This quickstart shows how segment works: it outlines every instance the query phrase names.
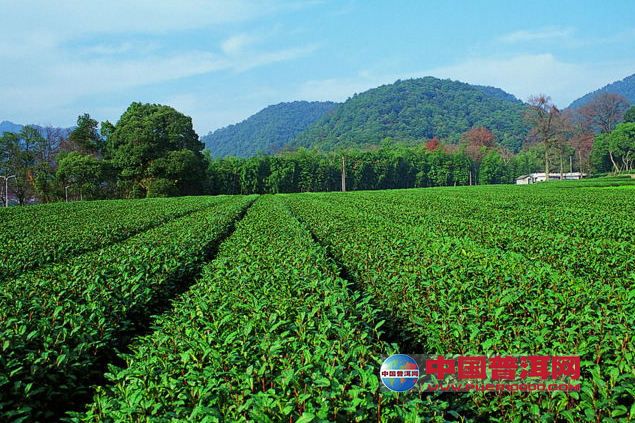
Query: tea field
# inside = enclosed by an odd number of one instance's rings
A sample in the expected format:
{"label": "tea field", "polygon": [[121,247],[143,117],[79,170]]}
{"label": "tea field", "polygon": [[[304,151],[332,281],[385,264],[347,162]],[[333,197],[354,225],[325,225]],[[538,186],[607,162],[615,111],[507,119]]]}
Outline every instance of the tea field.
{"label": "tea field", "polygon": [[[333,421],[630,421],[635,417],[635,181],[613,179],[541,184],[534,186],[492,186],[250,196],[228,196],[68,203],[0,210],[0,421],[155,422],[285,421],[290,422]],[[398,353],[484,355],[572,355],[581,357],[580,392],[542,392],[404,393],[380,392],[381,355]]]}

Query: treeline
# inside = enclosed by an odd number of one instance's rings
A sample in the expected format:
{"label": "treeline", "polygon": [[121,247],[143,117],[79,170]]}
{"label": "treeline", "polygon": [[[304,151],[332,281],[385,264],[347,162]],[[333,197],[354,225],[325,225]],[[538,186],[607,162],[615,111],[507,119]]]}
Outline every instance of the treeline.
{"label": "treeline", "polygon": [[208,170],[211,194],[250,194],[332,191],[342,190],[342,171],[345,175],[345,186],[347,190],[367,190],[505,183],[513,183],[518,175],[538,170],[541,165],[539,152],[532,150],[513,156],[505,155],[494,148],[483,148],[482,155],[478,162],[469,154],[467,146],[462,147],[438,145],[434,147],[435,142],[417,147],[408,147],[385,140],[381,148],[366,151],[350,149],[336,153],[320,153],[316,150],[301,149],[295,152],[277,156],[262,155],[249,158],[229,158],[210,160]]}
{"label": "treeline", "polygon": [[413,145],[398,143],[387,137],[377,147],[341,149],[329,152],[303,148],[277,155],[260,155],[248,158],[233,157],[214,159],[193,130],[191,118],[165,105],[133,103],[115,124],[103,121],[100,125],[87,114],[78,117],[77,126],[69,134],[49,128],[45,130],[27,126],[20,133],[4,133],[0,138],[0,175],[10,177],[8,194],[2,191],[2,199],[12,196],[17,203],[23,204],[82,199],[133,198],[192,195],[312,192],[341,190],[343,172],[346,190],[368,190],[506,183],[514,183],[517,176],[538,171],[563,173],[569,171],[618,173],[635,169],[635,107],[627,110],[628,102],[619,96],[602,94],[574,114],[558,110],[545,95],[531,98],[524,117],[530,129],[527,143],[518,154],[505,147],[493,132],[485,126],[472,127],[455,139],[421,139]]}
{"label": "treeline", "polygon": [[514,183],[518,176],[534,172],[559,173],[578,171],[585,173],[632,171],[635,167],[635,108],[628,109],[628,102],[620,96],[602,93],[578,111],[563,111],[556,108],[547,96],[531,97],[523,117],[529,129],[526,146],[516,155],[499,140],[495,133],[484,126],[475,126],[465,132],[458,138],[449,138],[443,142],[435,137],[412,146],[393,142],[390,138],[384,139],[380,148],[360,150],[354,148],[321,154],[317,149],[304,149],[276,156],[262,155],[246,159],[232,158],[209,160],[207,171],[211,193],[219,194],[284,193],[341,190],[344,172],[346,190],[368,190],[485,184]]}
{"label": "treeline", "polygon": [[54,130],[41,131],[32,126],[26,126],[18,133],[5,133],[0,136],[0,175],[12,177],[9,186],[9,193],[2,192],[3,201],[12,195],[18,204],[39,203],[68,200],[91,200],[96,199],[158,197],[205,194],[209,192],[206,174],[206,163],[202,153],[204,146],[193,129],[191,119],[168,106],[153,104],[132,103],[115,125],[109,122],[98,123],[87,114],[78,117],[76,126],[68,136]]}

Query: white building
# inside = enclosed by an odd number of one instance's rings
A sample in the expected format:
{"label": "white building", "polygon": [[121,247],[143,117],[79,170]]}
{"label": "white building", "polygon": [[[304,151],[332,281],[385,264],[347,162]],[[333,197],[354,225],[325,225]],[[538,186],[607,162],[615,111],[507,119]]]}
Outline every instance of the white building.
{"label": "white building", "polygon": [[[538,182],[543,182],[547,179],[546,177],[546,173],[542,172],[543,173],[532,173],[528,175],[524,175],[520,176],[516,179],[516,184],[532,184]],[[587,175],[580,172],[568,172],[564,173],[549,173],[549,180],[574,180],[583,179],[581,178]]]}

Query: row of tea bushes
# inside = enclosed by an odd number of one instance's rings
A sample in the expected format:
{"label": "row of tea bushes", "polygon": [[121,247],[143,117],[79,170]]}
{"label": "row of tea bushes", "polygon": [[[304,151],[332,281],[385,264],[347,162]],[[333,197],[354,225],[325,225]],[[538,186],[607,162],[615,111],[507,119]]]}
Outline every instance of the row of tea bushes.
{"label": "row of tea bushes", "polygon": [[126,357],[127,367],[113,372],[110,378],[113,384],[100,389],[89,411],[75,418],[82,421],[124,421],[145,422],[196,421],[201,422],[234,421],[278,422],[407,420],[412,421],[442,421],[443,410],[448,404],[428,396],[401,396],[379,392],[380,354],[396,351],[396,346],[382,341],[382,318],[367,296],[353,290],[349,283],[338,276],[338,268],[308,233],[281,203],[280,197],[265,196],[258,200],[239,224],[236,231],[222,246],[217,259],[208,266],[199,281],[175,306],[174,311],[159,318],[155,332],[141,339],[134,347],[134,353]]}
{"label": "row of tea bushes", "polygon": [[[496,207],[472,196],[472,207],[468,209],[462,201],[452,201],[442,196],[429,196],[413,190],[391,198],[390,202],[382,201],[381,217],[390,220],[396,225],[408,227],[413,231],[429,232],[433,230],[439,237],[464,237],[484,246],[520,253],[531,262],[542,261],[562,271],[569,271],[578,276],[606,282],[629,283],[635,282],[635,244],[629,242],[600,237],[580,237],[581,227],[589,226],[590,220],[572,220],[567,222],[568,230],[556,232],[538,227],[534,228],[525,226],[533,206],[518,202],[516,207],[505,210],[504,217],[496,212]],[[321,199],[343,210],[349,209],[354,211],[377,203],[377,198],[367,195],[358,195],[353,203],[349,197],[339,195],[322,195]],[[599,219],[593,224],[600,227],[612,225],[604,219]]]}
{"label": "row of tea bushes", "polygon": [[89,203],[78,203],[78,209],[70,209],[66,203],[48,205],[39,209],[47,213],[28,212],[29,208],[19,208],[28,211],[25,215],[0,224],[3,235],[3,241],[0,245],[0,281],[17,275],[29,269],[35,268],[43,264],[70,258],[85,252],[92,251],[123,240],[138,233],[160,225],[172,219],[183,216],[222,201],[222,197],[183,197],[172,199],[129,200],[100,202],[95,206]]}
{"label": "row of tea bushes", "polygon": [[21,421],[53,419],[62,412],[86,400],[91,384],[101,381],[105,365],[115,357],[117,350],[129,341],[157,309],[179,290],[179,286],[197,273],[219,243],[230,233],[235,222],[254,200],[255,196],[237,196],[213,201],[200,211],[172,221],[106,248],[76,257],[66,262],[47,265],[4,283],[0,295],[0,420]]}
{"label": "row of tea bushes", "polygon": [[[626,281],[613,279],[609,284],[600,279],[582,278],[565,269],[559,269],[547,263],[529,261],[523,254],[479,244],[465,234],[473,230],[469,223],[452,236],[444,236],[434,224],[428,227],[422,222],[417,226],[403,224],[394,213],[394,204],[399,204],[399,192],[385,192],[382,201],[361,201],[362,193],[352,193],[342,198],[349,205],[341,208],[323,199],[321,194],[309,194],[287,197],[287,201],[297,215],[347,270],[350,277],[372,296],[378,305],[401,323],[403,340],[412,339],[419,343],[422,354],[489,354],[580,355],[582,362],[581,392],[566,394],[561,392],[501,395],[474,394],[461,396],[467,410],[462,417],[502,421],[548,420],[599,420],[634,417],[635,365],[632,329],[635,325],[635,288]],[[601,249],[595,257],[599,261],[603,259]]]}

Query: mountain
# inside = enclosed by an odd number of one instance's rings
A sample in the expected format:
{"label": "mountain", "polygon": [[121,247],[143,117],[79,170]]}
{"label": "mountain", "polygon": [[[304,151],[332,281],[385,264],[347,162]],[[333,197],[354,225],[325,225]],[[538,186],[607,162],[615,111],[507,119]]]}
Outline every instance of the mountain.
{"label": "mountain", "polygon": [[333,112],[325,115],[299,135],[289,144],[289,148],[314,147],[327,151],[343,148],[364,148],[380,145],[383,139],[389,137],[395,141],[411,144],[435,137],[447,139],[451,142],[458,142],[461,134],[475,126],[484,126],[493,131],[501,144],[515,151],[521,147],[528,129],[523,119],[525,105],[513,96],[497,88],[476,86],[456,81],[427,77],[417,79],[399,80],[392,84],[381,86],[356,95],[334,108]]}
{"label": "mountain", "polygon": [[242,122],[219,129],[201,138],[214,157],[236,156],[241,157],[247,157],[255,155],[260,151],[271,155],[281,150],[283,146],[337,105],[332,102],[317,102],[295,101],[269,106]]}
{"label": "mountain", "polygon": [[597,95],[601,93],[613,93],[621,96],[627,99],[627,100],[631,105],[635,105],[635,73],[619,81],[614,82],[603,87],[597,90],[587,94],[577,99],[570,104],[567,108],[574,109],[579,108],[589,102]]}
{"label": "mountain", "polygon": [[[16,124],[7,120],[0,122],[0,136],[5,132],[9,132],[16,133],[21,132],[25,125]],[[60,132],[63,136],[68,136],[73,129],[72,127],[70,128],[51,128]],[[37,125],[28,125],[37,128],[42,136],[46,136],[47,129],[52,127],[44,127]]]}
{"label": "mountain", "polygon": [[23,129],[23,125],[15,124],[9,121],[3,121],[1,122],[0,123],[0,135],[5,132],[11,132],[15,133],[19,132]]}

